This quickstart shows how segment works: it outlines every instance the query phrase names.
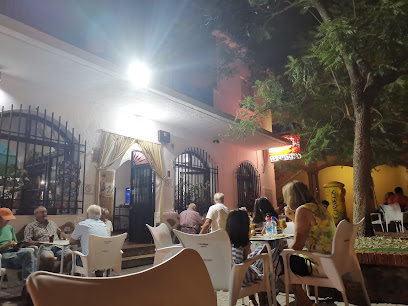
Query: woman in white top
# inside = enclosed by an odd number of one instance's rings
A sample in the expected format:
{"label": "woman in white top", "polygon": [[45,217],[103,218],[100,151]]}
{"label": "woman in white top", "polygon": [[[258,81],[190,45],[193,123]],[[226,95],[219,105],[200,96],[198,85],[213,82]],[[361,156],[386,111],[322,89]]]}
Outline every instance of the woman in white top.
{"label": "woman in white top", "polygon": [[109,236],[111,236],[113,231],[113,227],[112,222],[108,219],[109,215],[109,210],[106,208],[101,208],[102,212],[101,217],[100,215],[100,220],[104,222],[106,226],[107,230],[108,237]]}

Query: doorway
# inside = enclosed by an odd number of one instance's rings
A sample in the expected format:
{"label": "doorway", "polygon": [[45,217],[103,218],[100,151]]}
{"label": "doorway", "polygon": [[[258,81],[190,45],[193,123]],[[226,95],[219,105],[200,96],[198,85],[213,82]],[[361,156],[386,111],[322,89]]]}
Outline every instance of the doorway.
{"label": "doorway", "polygon": [[155,174],[141,151],[132,151],[131,168],[130,197],[129,226],[129,241],[136,243],[152,243],[152,238],[150,233],[145,224],[154,225],[155,199]]}

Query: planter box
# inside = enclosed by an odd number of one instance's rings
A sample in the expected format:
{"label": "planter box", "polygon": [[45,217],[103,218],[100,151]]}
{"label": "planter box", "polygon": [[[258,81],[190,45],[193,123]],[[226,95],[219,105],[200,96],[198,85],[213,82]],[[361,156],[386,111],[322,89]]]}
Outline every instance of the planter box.
{"label": "planter box", "polygon": [[[385,303],[408,304],[408,290],[405,289],[408,287],[408,253],[388,252],[362,251],[356,251],[357,256],[364,276],[368,293],[372,303]],[[351,296],[349,300],[353,300]]]}

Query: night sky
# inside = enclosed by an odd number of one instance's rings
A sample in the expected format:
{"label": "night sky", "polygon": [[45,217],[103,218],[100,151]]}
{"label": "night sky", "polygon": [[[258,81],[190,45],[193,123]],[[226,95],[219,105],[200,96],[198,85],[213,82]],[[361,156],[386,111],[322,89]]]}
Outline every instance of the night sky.
{"label": "night sky", "polygon": [[[189,0],[41,0],[1,0],[0,5],[0,12],[12,17],[51,35],[95,54],[124,67],[132,59],[141,59],[153,68],[155,78],[163,84],[207,104],[212,104],[212,90],[216,85],[216,76],[214,65],[216,51],[215,40],[211,33],[211,28],[206,26],[197,11],[192,9]],[[307,16],[301,17],[294,12],[281,17],[277,20],[275,32],[271,40],[253,45],[258,63],[271,67],[276,72],[282,72],[288,54],[295,54],[293,47],[294,38],[300,35],[297,24],[311,18]],[[234,0],[246,4],[245,0]]]}

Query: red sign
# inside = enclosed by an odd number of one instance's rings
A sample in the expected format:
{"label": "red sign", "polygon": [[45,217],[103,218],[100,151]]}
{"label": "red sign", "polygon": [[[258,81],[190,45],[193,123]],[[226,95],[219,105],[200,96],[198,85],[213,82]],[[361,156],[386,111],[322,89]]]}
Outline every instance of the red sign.
{"label": "red sign", "polygon": [[284,138],[292,141],[292,145],[283,146],[269,149],[269,153],[270,161],[272,162],[276,162],[280,160],[288,160],[301,159],[300,148],[300,137],[298,136],[288,135],[290,136],[283,136]]}

